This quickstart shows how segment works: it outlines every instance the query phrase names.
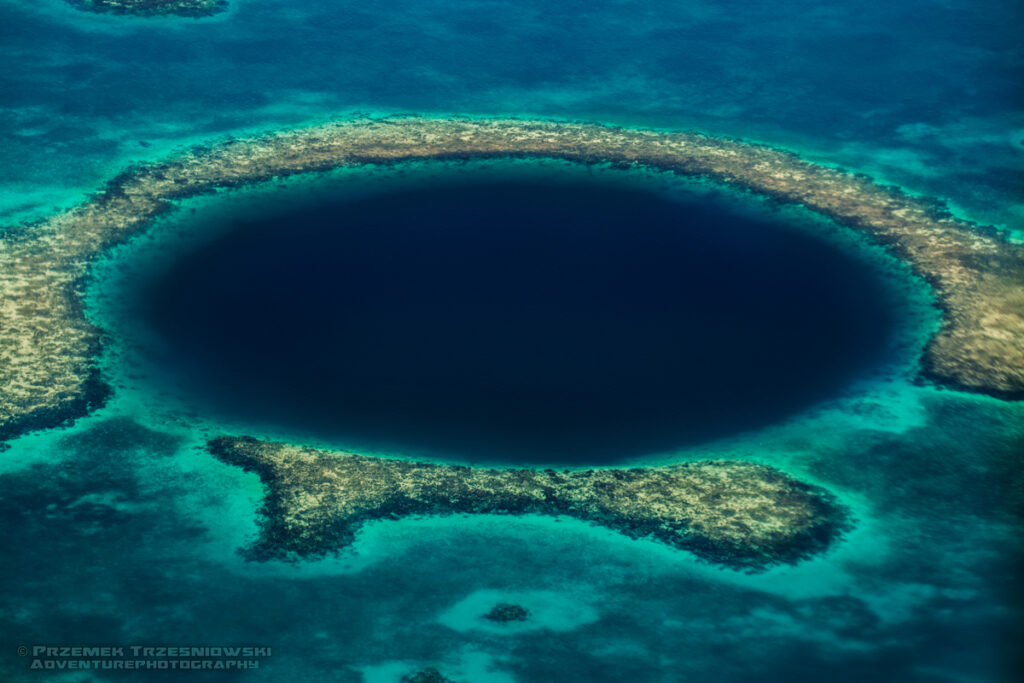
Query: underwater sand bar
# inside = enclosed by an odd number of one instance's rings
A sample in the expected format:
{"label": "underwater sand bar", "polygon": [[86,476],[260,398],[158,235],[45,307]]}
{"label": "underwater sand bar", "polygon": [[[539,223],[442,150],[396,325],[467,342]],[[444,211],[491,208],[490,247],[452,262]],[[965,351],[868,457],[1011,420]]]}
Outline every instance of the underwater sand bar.
{"label": "underwater sand bar", "polygon": [[131,168],[109,182],[104,190],[82,205],[35,224],[8,230],[0,244],[0,439],[79,416],[104,399],[105,388],[93,364],[102,333],[86,321],[81,308],[79,286],[89,262],[108,247],[144,230],[156,216],[173,208],[173,201],[212,191],[310,171],[417,160],[519,157],[555,158],[585,163],[609,163],[621,167],[644,166],[713,180],[804,206],[869,234],[886,245],[932,285],[945,314],[942,328],[927,346],[922,373],[940,383],[1008,398],[1024,397],[1024,247],[1006,242],[997,232],[957,220],[934,203],[873,183],[869,178],[805,162],[793,154],[763,146],[683,132],[663,132],[549,121],[397,117],[339,122],[269,133],[197,147],[167,161]]}
{"label": "underwater sand bar", "polygon": [[212,15],[222,11],[227,8],[227,0],[65,0],[70,4],[78,9],[90,12],[151,17],[168,16],[193,17],[203,17]]}
{"label": "underwater sand bar", "polygon": [[848,516],[825,490],[797,481],[770,467],[741,461],[705,461],[663,467],[569,471],[479,468],[382,459],[243,438],[221,438],[209,442],[210,451],[222,461],[258,474],[267,489],[261,514],[261,536],[248,552],[254,559],[292,559],[321,557],[350,545],[364,522],[421,515],[486,513],[565,515],[604,526],[634,538],[649,537],[717,563],[755,571],[778,563],[794,563],[824,550],[848,528]]}

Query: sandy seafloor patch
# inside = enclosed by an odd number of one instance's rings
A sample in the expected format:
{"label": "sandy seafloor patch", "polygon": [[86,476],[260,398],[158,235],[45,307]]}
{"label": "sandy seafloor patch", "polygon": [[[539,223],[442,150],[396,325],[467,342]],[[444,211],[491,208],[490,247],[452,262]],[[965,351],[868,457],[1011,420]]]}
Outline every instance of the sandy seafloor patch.
{"label": "sandy seafloor patch", "polygon": [[[160,674],[43,674],[26,670],[17,645],[250,644],[274,648],[259,671],[236,674],[237,680],[385,682],[430,665],[459,681],[767,681],[773,680],[1010,681],[1020,639],[1023,405],[912,384],[913,349],[933,323],[924,290],[892,267],[909,296],[904,362],[783,424],[658,459],[723,457],[757,460],[827,488],[853,509],[858,525],[831,553],[799,565],[750,576],[700,563],[687,554],[563,518],[454,517],[375,523],[361,535],[352,554],[298,565],[246,563],[235,551],[253,539],[261,488],[256,477],[217,462],[199,446],[222,430],[282,438],[252,425],[214,424],[150,390],[114,345],[103,362],[117,390],[108,406],[72,427],[19,437],[1,456],[0,679],[61,681],[177,679]],[[1012,29],[1015,8],[1008,2],[873,3],[824,8],[812,3],[679,3],[667,8],[626,1],[601,9],[582,3],[402,2],[387,11],[320,1],[236,0],[231,10],[211,20],[145,24],[76,12],[58,0],[27,4],[4,0],[0,10],[0,95],[0,225],[75,203],[131,160],[157,159],[175,146],[243,130],[286,125],[352,110],[521,113],[702,130],[764,141],[949,200],[963,216],[1020,230],[1024,119],[1010,92],[1024,62]],[[166,225],[196,211],[234,213],[331,187],[373,191],[366,174],[340,171],[323,180],[295,179],[281,189],[193,200]],[[506,629],[474,619],[468,608],[491,600],[537,602],[535,622]],[[98,302],[117,282],[101,279],[91,293]],[[94,320],[116,315],[116,307],[93,306]],[[146,240],[129,249],[144,264]]]}

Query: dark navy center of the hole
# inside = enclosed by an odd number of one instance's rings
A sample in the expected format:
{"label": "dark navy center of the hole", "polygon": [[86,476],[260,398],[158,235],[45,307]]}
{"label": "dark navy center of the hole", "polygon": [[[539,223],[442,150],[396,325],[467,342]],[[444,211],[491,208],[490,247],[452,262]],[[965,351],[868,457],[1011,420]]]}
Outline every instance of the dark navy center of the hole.
{"label": "dark navy center of the hole", "polygon": [[875,361],[885,346],[890,324],[881,287],[868,267],[833,247],[764,219],[747,218],[708,201],[677,202],[635,190],[583,185],[482,184],[398,193],[354,202],[325,202],[233,230],[224,237],[184,256],[144,292],[150,323],[166,338],[199,400],[224,407],[234,415],[308,432],[348,445],[510,463],[604,463],[677,447],[763,425],[833,394]]}

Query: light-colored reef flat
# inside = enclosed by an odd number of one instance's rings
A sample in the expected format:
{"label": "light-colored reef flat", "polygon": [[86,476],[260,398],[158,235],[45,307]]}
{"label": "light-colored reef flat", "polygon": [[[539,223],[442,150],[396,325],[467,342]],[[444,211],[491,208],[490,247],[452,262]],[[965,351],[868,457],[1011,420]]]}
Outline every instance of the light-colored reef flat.
{"label": "light-colored reef flat", "polygon": [[244,438],[217,438],[208,447],[220,460],[258,474],[268,490],[261,513],[261,537],[249,553],[258,560],[318,557],[352,544],[359,527],[368,521],[434,514],[473,513],[565,515],[605,526],[635,538],[650,537],[713,562],[751,570],[797,561],[824,550],[848,528],[848,516],[825,490],[795,480],[772,468],[743,461],[706,461],[660,467],[574,471],[475,468],[375,458]]}
{"label": "light-colored reef flat", "polygon": [[173,16],[196,17],[208,16],[224,10],[227,6],[227,0],[67,0],[70,4],[79,9],[92,12],[144,16]]}
{"label": "light-colored reef flat", "polygon": [[792,154],[758,145],[690,133],[641,130],[577,123],[518,120],[398,117],[332,123],[265,134],[198,147],[164,162],[131,168],[109,182],[104,190],[82,205],[35,224],[3,232],[0,249],[0,439],[81,415],[103,397],[103,385],[95,373],[94,359],[102,334],[85,320],[79,301],[79,284],[90,261],[108,247],[139,233],[177,200],[220,189],[304,172],[431,159],[538,157],[629,167],[644,166],[717,181],[813,209],[884,243],[930,283],[945,314],[942,327],[927,347],[921,373],[939,383],[1008,398],[1024,397],[1024,247],[1007,242],[998,233],[955,219],[934,203],[876,184],[866,177],[809,163]]}

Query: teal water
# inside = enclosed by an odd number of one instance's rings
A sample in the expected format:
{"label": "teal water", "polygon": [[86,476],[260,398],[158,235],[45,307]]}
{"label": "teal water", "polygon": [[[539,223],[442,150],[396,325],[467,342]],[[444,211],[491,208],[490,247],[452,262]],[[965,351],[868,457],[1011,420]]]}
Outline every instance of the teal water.
{"label": "teal water", "polygon": [[[885,255],[824,221],[711,187],[689,185],[684,191],[812,232],[877,270],[902,324],[877,370],[771,423],[641,459],[644,463],[728,457],[767,463],[833,491],[856,517],[856,528],[825,557],[751,576],[699,562],[686,554],[565,519],[437,518],[374,523],[338,558],[295,564],[245,562],[236,551],[253,540],[262,488],[254,476],[216,462],[200,447],[205,438],[228,431],[325,444],[324,437],[242,416],[213,418],[173,392],[156,389],[158,370],[173,377],[177,368],[131,351],[146,333],[130,327],[123,287],[134,269],[158,268],[220,226],[265,216],[267,207],[298,206],[324,198],[378,196],[394,177],[377,169],[193,200],[156,228],[157,239],[134,242],[98,265],[89,286],[89,316],[114,331],[102,364],[116,391],[108,406],[71,427],[21,436],[0,455],[0,679],[16,681],[215,680],[396,682],[417,668],[434,667],[457,681],[1010,681],[1021,671],[1021,454],[1024,411],[1020,405],[916,384],[915,359],[936,320],[926,287]],[[0,223],[5,226],[74,203],[130,162],[153,159],[200,140],[365,111],[538,115],[704,131],[762,141],[948,201],[961,216],[1018,230],[1024,225],[1019,190],[1024,162],[1019,4],[1002,1],[924,3],[518,3],[408,1],[384,4],[236,0],[230,12],[208,20],[146,21],[82,14],[59,0],[1,1],[0,9]],[[257,671],[222,674],[31,672],[16,647],[37,645],[258,645],[274,649]],[[500,168],[473,165],[398,169],[418,182],[466,180]],[[682,192],[661,175],[593,169],[590,173],[639,189]],[[503,630],[478,616],[500,601],[520,602],[533,620]],[[588,170],[519,161],[519,178],[577,179]]]}
{"label": "teal water", "polygon": [[1024,169],[1024,121],[1020,108],[1021,52],[1016,29],[1023,19],[1020,4],[1003,0],[883,3],[745,2],[616,3],[599,8],[581,2],[531,3],[485,0],[457,5],[437,0],[405,0],[378,8],[352,2],[240,0],[229,13],[209,20],[168,22],[83,14],[56,0],[25,3],[0,2],[0,38],[9,66],[0,77],[4,122],[3,207],[11,217],[47,211],[98,185],[129,160],[150,158],[161,150],[201,138],[356,111],[543,115],[653,126],[696,128],[785,146],[953,202],[982,221],[1020,228],[1024,215],[1019,190]]}

